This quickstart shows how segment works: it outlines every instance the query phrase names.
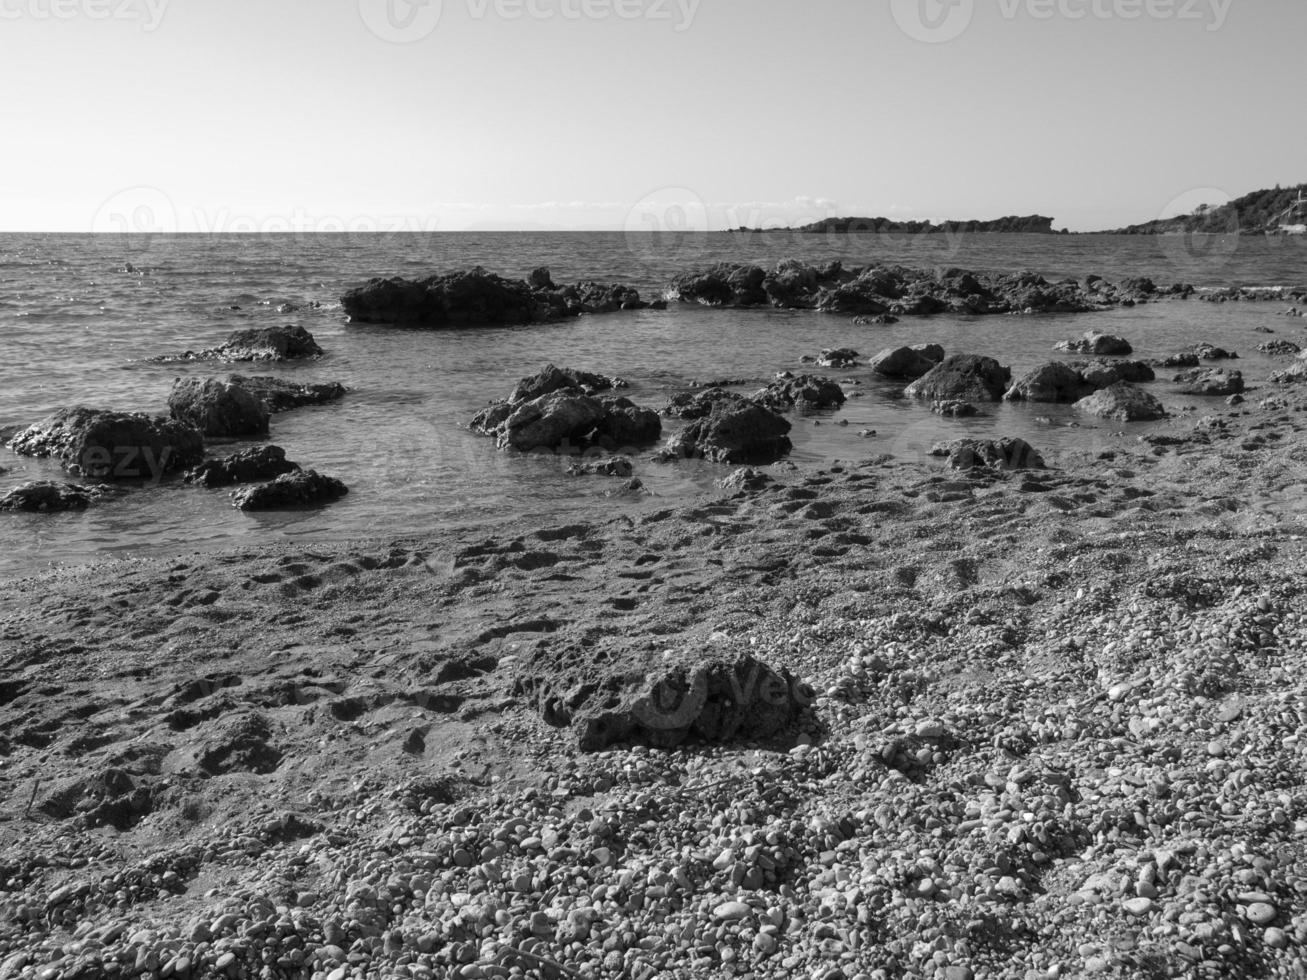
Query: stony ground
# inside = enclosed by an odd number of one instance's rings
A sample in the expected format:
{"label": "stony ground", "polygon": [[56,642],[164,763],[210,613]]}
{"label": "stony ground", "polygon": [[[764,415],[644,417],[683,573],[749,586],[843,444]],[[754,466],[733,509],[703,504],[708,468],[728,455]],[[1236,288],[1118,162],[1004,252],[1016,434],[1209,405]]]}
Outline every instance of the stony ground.
{"label": "stony ground", "polygon": [[[813,475],[778,466],[774,484],[635,519],[308,551],[276,550],[106,565],[10,584],[0,597],[0,977],[596,977],[814,977],[1303,976],[1307,941],[1306,750],[1307,394],[1287,389],[1269,403],[1230,408],[1215,400],[1146,443],[1102,426],[1093,452],[1051,459],[1049,472],[954,474],[927,460],[866,460]],[[655,669],[664,650],[743,651],[804,678],[819,695],[802,725],[771,743],[578,751],[572,730],[551,727],[515,691],[519,664],[549,648],[642,659]]]}

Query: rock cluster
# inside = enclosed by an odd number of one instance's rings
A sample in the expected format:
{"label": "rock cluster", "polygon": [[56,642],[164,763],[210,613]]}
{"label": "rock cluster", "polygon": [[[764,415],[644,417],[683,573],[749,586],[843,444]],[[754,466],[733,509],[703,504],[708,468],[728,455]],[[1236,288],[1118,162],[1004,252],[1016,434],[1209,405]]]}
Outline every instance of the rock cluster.
{"label": "rock cluster", "polygon": [[162,363],[181,361],[212,360],[235,362],[253,362],[260,361],[277,362],[321,357],[324,353],[309,331],[302,327],[289,325],[276,327],[254,328],[233,332],[222,346],[199,351],[187,351],[180,355],[166,355],[151,359]]}
{"label": "rock cluster", "polygon": [[1120,381],[1074,403],[1077,410],[1111,420],[1125,422],[1158,420],[1165,417],[1167,413],[1162,403],[1147,391],[1129,382]]}
{"label": "rock cluster", "polygon": [[1102,360],[1091,362],[1048,362],[1032,370],[1014,382],[1004,395],[1004,400],[1052,403],[1059,402],[1074,402],[1121,381],[1136,383],[1155,380],[1155,373],[1148,365],[1138,361],[1115,361]]}
{"label": "rock cluster", "polygon": [[71,475],[104,480],[154,480],[197,463],[203,454],[203,437],[199,430],[186,423],[139,414],[99,410],[79,406],[58,411],[14,436],[9,445],[13,451],[22,455],[55,458]]}

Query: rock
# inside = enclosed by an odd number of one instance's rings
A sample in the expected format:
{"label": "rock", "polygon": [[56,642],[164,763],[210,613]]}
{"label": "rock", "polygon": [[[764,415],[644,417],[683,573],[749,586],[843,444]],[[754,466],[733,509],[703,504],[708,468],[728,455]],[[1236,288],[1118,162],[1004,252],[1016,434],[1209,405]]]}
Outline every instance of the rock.
{"label": "rock", "polygon": [[720,387],[713,387],[703,391],[685,392],[673,396],[663,411],[663,415],[684,420],[691,420],[704,418],[711,413],[713,405],[718,401],[741,402],[745,400],[742,395],[727,391]]}
{"label": "rock", "polygon": [[264,435],[269,431],[269,410],[263,401],[244,387],[214,378],[180,378],[175,381],[168,401],[171,417],[199,429],[206,436],[218,437]]}
{"label": "rock", "polygon": [[1126,911],[1131,915],[1137,917],[1147,916],[1154,909],[1154,904],[1151,899],[1142,897],[1137,897],[1126,900],[1123,904]]}
{"label": "rock", "polygon": [[199,430],[183,422],[135,414],[89,409],[81,406],[58,411],[15,436],[10,443],[10,449],[22,455],[55,458],[72,475],[99,479],[154,480],[197,463],[203,456],[203,439]]}
{"label": "rock", "polygon": [[606,417],[605,409],[599,401],[571,388],[514,405],[512,413],[497,428],[497,444],[499,448],[527,452],[535,450],[582,449],[588,444],[590,435]]}
{"label": "rock", "polygon": [[1200,362],[1198,356],[1192,353],[1179,353],[1160,359],[1153,359],[1148,362],[1153,367],[1166,369],[1196,367]]}
{"label": "rock", "polygon": [[322,505],[338,499],[348,493],[347,487],[339,480],[319,474],[313,470],[297,469],[277,477],[269,482],[239,489],[232,493],[233,505],[241,510],[248,511],[293,508]]}
{"label": "rock", "polygon": [[13,511],[47,513],[85,510],[92,502],[92,495],[83,487],[77,485],[50,481],[36,481],[23,484],[11,490],[0,498],[0,511]]}
{"label": "rock", "polygon": [[870,360],[868,365],[872,371],[886,377],[913,380],[920,378],[937,366],[943,359],[941,347],[941,357],[935,358],[928,356],[934,350],[925,350],[920,347],[904,346],[882,350]]}
{"label": "rock", "polygon": [[1119,382],[1074,403],[1077,410],[1115,421],[1127,422],[1156,420],[1165,417],[1167,413],[1161,403],[1151,394],[1128,382]]}
{"label": "rock", "polygon": [[1186,352],[1194,355],[1203,360],[1238,359],[1238,354],[1216,346],[1208,342],[1200,342],[1188,348]]}
{"label": "rock", "polygon": [[991,358],[977,355],[955,355],[947,358],[905,389],[906,397],[936,401],[962,400],[974,402],[999,401],[1007,389],[1011,377],[1010,370]]}
{"label": "rock", "polygon": [[1244,910],[1245,917],[1255,925],[1264,926],[1269,925],[1276,917],[1277,911],[1273,905],[1265,902],[1255,902],[1248,905]]}
{"label": "rock", "polygon": [[737,921],[748,917],[752,911],[747,904],[737,901],[729,901],[714,907],[713,917],[719,921]]}
{"label": "rock", "polygon": [[846,401],[846,396],[838,383],[830,379],[806,375],[795,378],[778,380],[752,395],[751,400],[774,410],[780,411],[792,407],[803,409],[820,409],[837,408]]}
{"label": "rock", "polygon": [[1065,362],[1055,361],[1046,363],[1034,369],[1013,383],[1003,396],[1007,401],[1026,401],[1046,403],[1069,402],[1078,401],[1097,389],[1088,383],[1078,370]]}
{"label": "rock", "polygon": [[[770,304],[771,299],[763,286],[768,273],[759,266],[722,263],[701,271],[693,271],[677,276],[670,285],[668,297],[684,302],[716,307],[723,306],[748,307]],[[799,263],[787,267],[788,283],[806,272]],[[778,283],[776,289],[780,291],[786,288]]]}
{"label": "rock", "polygon": [[186,483],[195,484],[210,488],[257,481],[267,481],[286,473],[293,472],[301,468],[296,464],[285,459],[285,452],[281,447],[273,445],[263,445],[254,448],[243,450],[221,459],[207,459],[185,473],[183,478]]}
{"label": "rock", "polygon": [[341,296],[342,306],[352,322],[414,328],[454,328],[551,322],[588,313],[602,313],[645,307],[635,290],[622,285],[587,282],[561,287],[555,287],[547,269],[536,269],[529,280],[508,280],[479,268],[412,281],[402,278],[375,278]]}
{"label": "rock", "polygon": [[1142,383],[1154,381],[1156,376],[1152,368],[1145,362],[1134,360],[1098,360],[1083,362],[1072,362],[1068,365],[1078,371],[1085,383],[1095,390],[1123,381],[1134,383]]}
{"label": "rock", "polygon": [[323,404],[340,399],[346,394],[346,388],[339,382],[295,384],[272,376],[245,376],[233,374],[228,376],[227,381],[248,391],[263,401],[269,412],[275,414],[299,407]]}
{"label": "rock", "polygon": [[770,476],[752,467],[746,467],[735,470],[726,477],[716,482],[721,489],[754,492],[765,488],[777,482]]}
{"label": "rock", "polygon": [[1259,351],[1271,356],[1293,356],[1298,354],[1303,350],[1300,346],[1293,342],[1281,339],[1263,343],[1258,346]]}
{"label": "rock", "polygon": [[947,457],[947,464],[950,468],[964,470],[980,467],[998,469],[1045,469],[1046,465],[1041,455],[1024,440],[1017,438],[985,439],[971,439],[967,438],[935,445],[930,455]]}
{"label": "rock", "polygon": [[662,433],[662,422],[657,412],[637,405],[625,398],[600,398],[599,402],[606,415],[596,427],[592,436],[593,443],[610,452],[631,453],[641,447],[646,447],[658,441]]}
{"label": "rock", "polygon": [[964,401],[956,400],[933,401],[931,411],[935,414],[947,417],[971,417],[981,414],[976,406]]}
{"label": "rock", "polygon": [[625,478],[631,477],[633,472],[633,465],[630,459],[620,457],[583,461],[570,464],[567,472],[571,475],[598,475]]}
{"label": "rock", "polygon": [[224,344],[219,347],[196,352],[188,351],[181,355],[167,355],[149,359],[156,362],[168,362],[201,360],[244,361],[281,361],[320,357],[325,353],[309,332],[301,326],[288,326],[254,328],[233,332]]}
{"label": "rock", "polygon": [[817,360],[817,364],[822,367],[829,368],[850,368],[856,366],[859,353],[849,348],[840,348],[838,349],[823,349]]}
{"label": "rock", "polygon": [[690,740],[719,743],[740,739],[761,740],[776,738],[793,728],[816,695],[786,670],[776,670],[749,655],[724,656],[698,649],[651,664],[646,652],[614,645],[601,656],[581,647],[558,644],[539,648],[517,668],[513,691],[533,702],[549,725],[571,727],[582,750],[599,751],[617,742],[635,742],[671,748]]}
{"label": "rock", "polygon": [[1066,341],[1058,343],[1055,349],[1078,353],[1090,354],[1095,356],[1112,355],[1128,355],[1133,353],[1133,348],[1127,341],[1119,337],[1090,330],[1085,333],[1081,339],[1073,341]]}
{"label": "rock", "polygon": [[789,452],[793,445],[787,435],[792,425],[774,410],[742,398],[734,400],[714,400],[708,414],[692,421],[669,441],[667,449],[670,454],[688,458],[702,457],[714,462],[735,463],[763,463],[775,461]]}
{"label": "rock", "polygon": [[570,369],[560,369],[551,363],[536,375],[520,380],[508,399],[510,403],[529,401],[553,392],[570,388],[576,388],[590,395],[624,386],[619,380],[587,372]]}
{"label": "rock", "polygon": [[1228,396],[1242,393],[1245,387],[1241,372],[1218,369],[1197,369],[1175,376],[1174,381],[1181,386],[1180,391],[1185,394],[1199,396]]}

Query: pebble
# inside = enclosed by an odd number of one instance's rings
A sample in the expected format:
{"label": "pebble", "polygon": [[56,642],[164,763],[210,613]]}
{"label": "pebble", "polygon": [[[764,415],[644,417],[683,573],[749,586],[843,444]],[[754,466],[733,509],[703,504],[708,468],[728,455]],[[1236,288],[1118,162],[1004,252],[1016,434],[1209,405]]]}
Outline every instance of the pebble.
{"label": "pebble", "polygon": [[1273,905],[1265,902],[1254,902],[1246,907],[1244,914],[1249,921],[1256,925],[1267,925],[1276,918],[1277,911]]}
{"label": "pebble", "polygon": [[1144,897],[1136,897],[1125,901],[1124,906],[1127,912],[1135,916],[1146,916],[1153,910],[1154,906],[1152,899]]}

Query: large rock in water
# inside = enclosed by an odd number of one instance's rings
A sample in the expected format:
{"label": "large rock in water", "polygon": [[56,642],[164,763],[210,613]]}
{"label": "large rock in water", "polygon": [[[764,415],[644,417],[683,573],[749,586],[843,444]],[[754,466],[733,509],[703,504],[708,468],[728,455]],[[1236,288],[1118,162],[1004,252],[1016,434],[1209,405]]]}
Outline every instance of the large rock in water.
{"label": "large rock in water", "polygon": [[1039,366],[1014,382],[1003,397],[1009,401],[1025,401],[1049,403],[1077,401],[1096,390],[1095,386],[1088,384],[1079,371],[1064,362],[1054,361]]}
{"label": "large rock in water", "polygon": [[202,458],[204,451],[202,434],[194,426],[171,419],[155,418],[142,414],[96,410],[78,406],[58,411],[15,436],[10,443],[11,450],[22,455],[56,458],[70,474],[98,479],[157,480],[166,474],[194,465]]}
{"label": "large rock in water", "polygon": [[423,328],[452,328],[548,322],[585,313],[599,313],[646,307],[635,290],[625,286],[588,282],[560,288],[554,286],[546,268],[534,271],[529,281],[506,279],[480,268],[413,281],[401,278],[373,279],[363,286],[350,290],[341,297],[342,306],[352,322]]}
{"label": "large rock in water", "polygon": [[735,463],[760,463],[773,462],[788,453],[793,446],[788,436],[791,425],[782,415],[749,399],[738,398],[712,400],[707,414],[693,421],[670,439],[666,450],[669,454],[686,458],[704,458],[714,462]]}
{"label": "large rock in water", "polygon": [[268,481],[283,474],[300,470],[298,464],[288,461],[282,448],[274,445],[264,445],[237,452],[224,458],[206,460],[184,474],[183,481],[211,488],[258,481]]}
{"label": "large rock in water", "polygon": [[269,410],[263,400],[242,386],[215,378],[180,378],[175,381],[168,402],[172,418],[189,424],[197,428],[206,436],[223,437],[267,434],[269,428]]}
{"label": "large rock in water", "polygon": [[348,490],[344,483],[337,479],[322,475],[313,470],[298,469],[280,476],[269,482],[239,489],[232,493],[233,505],[241,510],[248,511],[296,508],[321,505],[334,501],[347,494]]}
{"label": "large rock in water", "polygon": [[345,386],[337,382],[296,384],[279,378],[264,375],[248,376],[233,374],[226,379],[231,383],[247,390],[262,400],[272,414],[278,413],[299,407],[324,404],[342,398],[346,392]]}
{"label": "large rock in water", "polygon": [[1077,410],[1115,421],[1127,422],[1156,420],[1167,416],[1164,407],[1153,395],[1131,383],[1123,381],[1102,389],[1074,404]]}
{"label": "large rock in water", "polygon": [[915,380],[924,376],[945,358],[943,348],[932,344],[885,349],[870,359],[869,366],[872,371],[885,377],[909,380]]}
{"label": "large rock in water", "polygon": [[652,445],[661,435],[661,421],[657,413],[619,397],[595,397],[593,393],[625,385],[616,379],[550,365],[537,375],[520,381],[507,401],[494,403],[478,413],[471,423],[472,430],[495,438],[500,449],[561,451],[569,455],[596,447],[612,452],[634,452],[638,447]]}
{"label": "large rock in water", "polygon": [[1071,362],[1069,366],[1078,371],[1083,379],[1096,390],[1123,381],[1134,383],[1152,382],[1157,378],[1152,367],[1143,361],[1133,360],[1111,360],[1103,359],[1083,362]]}
{"label": "large rock in water", "polygon": [[938,401],[954,400],[1000,402],[1012,378],[1010,370],[991,358],[977,355],[955,355],[947,358],[905,389],[906,397]]}
{"label": "large rock in water", "polygon": [[838,408],[847,400],[842,388],[837,382],[827,378],[803,375],[798,377],[779,379],[751,396],[751,400],[777,411],[793,408],[808,409],[819,409]]}
{"label": "large rock in water", "polygon": [[1090,330],[1085,333],[1081,339],[1073,341],[1064,341],[1057,344],[1055,349],[1097,356],[1110,355],[1128,355],[1134,352],[1132,346],[1123,338]]}
{"label": "large rock in water", "polygon": [[736,739],[769,740],[787,736],[816,698],[812,689],[785,670],[776,670],[749,655],[687,653],[670,661],[655,653],[594,657],[592,649],[543,648],[516,669],[514,693],[531,700],[549,725],[571,728],[582,751],[598,751],[618,742],[635,742],[669,749],[688,742],[721,743]]}

